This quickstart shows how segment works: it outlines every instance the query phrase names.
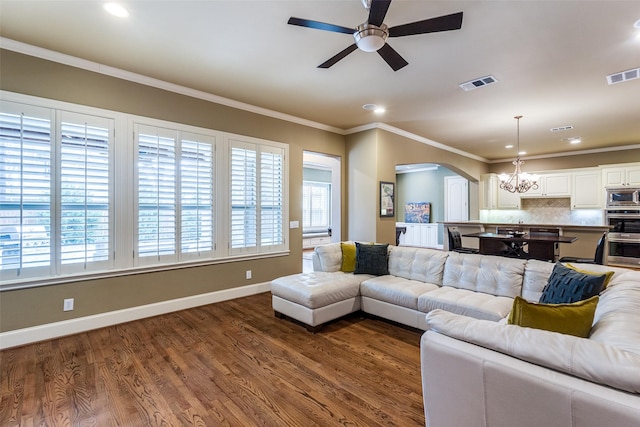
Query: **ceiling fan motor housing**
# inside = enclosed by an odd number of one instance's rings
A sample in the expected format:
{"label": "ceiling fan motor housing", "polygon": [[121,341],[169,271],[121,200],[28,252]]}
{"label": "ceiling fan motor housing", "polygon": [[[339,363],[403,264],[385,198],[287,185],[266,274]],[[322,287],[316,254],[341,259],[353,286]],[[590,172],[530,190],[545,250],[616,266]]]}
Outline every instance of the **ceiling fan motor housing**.
{"label": "ceiling fan motor housing", "polygon": [[383,24],[379,26],[366,23],[363,23],[357,27],[353,35],[357,46],[361,50],[367,52],[373,52],[378,50],[385,44],[389,34],[387,25]]}

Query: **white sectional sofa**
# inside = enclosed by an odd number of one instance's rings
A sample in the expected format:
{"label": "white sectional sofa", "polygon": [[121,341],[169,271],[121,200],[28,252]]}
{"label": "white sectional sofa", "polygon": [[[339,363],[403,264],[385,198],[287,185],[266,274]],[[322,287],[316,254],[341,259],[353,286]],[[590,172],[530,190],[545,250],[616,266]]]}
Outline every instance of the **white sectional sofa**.
{"label": "white sectional sofa", "polygon": [[555,264],[533,260],[524,260],[405,247],[389,247],[388,275],[376,276],[340,272],[343,254],[339,243],[316,247],[313,260],[315,272],[283,277],[272,281],[272,301],[275,312],[301,321],[313,330],[328,321],[359,310],[426,331],[421,340],[422,375],[426,422],[429,427],[538,427],[636,427],[640,426],[640,271],[596,265],[577,265],[592,271],[615,271],[611,281],[600,295],[590,335],[584,338],[508,324],[506,320],[516,296],[538,302]]}

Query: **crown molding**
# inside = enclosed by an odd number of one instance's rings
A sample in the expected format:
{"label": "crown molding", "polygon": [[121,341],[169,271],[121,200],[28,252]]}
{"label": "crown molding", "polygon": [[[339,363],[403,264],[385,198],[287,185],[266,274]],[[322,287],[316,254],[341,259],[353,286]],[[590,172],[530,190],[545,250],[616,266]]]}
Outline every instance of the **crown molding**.
{"label": "crown molding", "polygon": [[[636,145],[620,146],[603,148],[582,150],[551,154],[521,157],[522,160],[529,160],[550,158],[559,157],[564,157],[580,155],[593,154],[603,153],[607,152],[640,149],[640,144],[634,144]],[[487,161],[491,164],[509,162],[513,161],[513,157],[510,158]]]}
{"label": "crown molding", "polygon": [[257,114],[343,135],[345,135],[345,130],[317,122],[234,100],[150,77],[65,54],[2,37],[0,37],[0,48],[31,56],[113,77],[172,92]]}

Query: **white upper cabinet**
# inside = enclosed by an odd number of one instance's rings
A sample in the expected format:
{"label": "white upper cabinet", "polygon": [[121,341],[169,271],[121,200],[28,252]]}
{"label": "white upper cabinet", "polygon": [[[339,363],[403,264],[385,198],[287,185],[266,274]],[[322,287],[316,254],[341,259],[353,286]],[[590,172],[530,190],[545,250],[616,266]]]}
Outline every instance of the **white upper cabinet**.
{"label": "white upper cabinet", "polygon": [[480,196],[479,194],[480,202],[480,209],[488,210],[491,209],[497,209],[497,196],[498,184],[499,178],[494,174],[486,174],[481,176],[481,180],[479,188]]}
{"label": "white upper cabinet", "polygon": [[538,189],[532,189],[522,195],[522,197],[571,197],[571,173],[567,172],[562,173],[544,174],[539,174]]}
{"label": "white upper cabinet", "polygon": [[636,165],[632,165],[616,167],[607,167],[602,169],[602,179],[604,187],[627,186],[640,186],[640,164]]}
{"label": "white upper cabinet", "polygon": [[601,175],[599,169],[593,169],[573,173],[573,189],[571,197],[571,205],[572,209],[601,209],[604,207],[605,193],[601,183]]}

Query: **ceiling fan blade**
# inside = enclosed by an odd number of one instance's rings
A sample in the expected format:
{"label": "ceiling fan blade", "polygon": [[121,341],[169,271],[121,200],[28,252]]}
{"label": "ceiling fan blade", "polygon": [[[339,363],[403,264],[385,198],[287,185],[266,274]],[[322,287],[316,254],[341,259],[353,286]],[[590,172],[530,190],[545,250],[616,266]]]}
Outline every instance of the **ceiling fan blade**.
{"label": "ceiling fan blade", "polygon": [[391,0],[372,0],[368,19],[368,23],[377,26],[381,26],[383,22],[391,2]]}
{"label": "ceiling fan blade", "polygon": [[354,43],[355,44],[351,45],[328,60],[318,66],[317,68],[328,68],[330,67],[357,49],[357,45]]}
{"label": "ceiling fan blade", "polygon": [[438,17],[401,25],[389,28],[389,37],[396,37],[413,35],[461,29],[462,24],[463,12],[460,12],[452,14]]}
{"label": "ceiling fan blade", "polygon": [[377,52],[387,63],[395,72],[402,68],[409,64],[409,63],[388,44],[386,42]]}
{"label": "ceiling fan blade", "polygon": [[333,32],[348,34],[352,35],[355,31],[355,29],[322,22],[292,17],[288,20],[288,24],[300,26],[315,29]]}

